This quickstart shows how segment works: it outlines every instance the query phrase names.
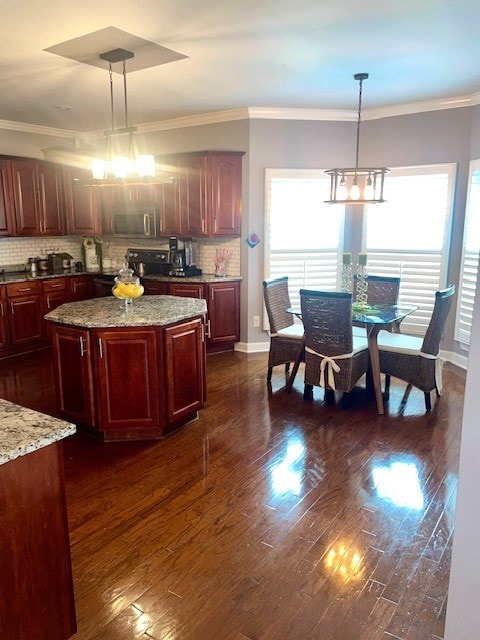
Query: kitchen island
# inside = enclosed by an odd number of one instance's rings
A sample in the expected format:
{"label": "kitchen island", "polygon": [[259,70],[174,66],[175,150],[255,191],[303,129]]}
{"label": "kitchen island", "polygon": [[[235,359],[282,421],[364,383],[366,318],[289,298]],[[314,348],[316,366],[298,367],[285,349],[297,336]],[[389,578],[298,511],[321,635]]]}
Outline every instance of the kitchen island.
{"label": "kitchen island", "polygon": [[76,625],[65,494],[61,440],[75,432],[75,426],[63,421],[0,399],[0,490],[1,516],[0,539],[0,636],[5,639],[26,640],[65,640],[75,633]]}
{"label": "kitchen island", "polygon": [[156,296],[147,295],[134,300],[131,310],[126,313],[124,303],[112,297],[63,304],[45,316],[52,324],[52,331],[57,399],[60,415],[105,441],[121,440],[158,439],[196,418],[205,401],[205,316],[207,309],[205,300],[162,295]]}

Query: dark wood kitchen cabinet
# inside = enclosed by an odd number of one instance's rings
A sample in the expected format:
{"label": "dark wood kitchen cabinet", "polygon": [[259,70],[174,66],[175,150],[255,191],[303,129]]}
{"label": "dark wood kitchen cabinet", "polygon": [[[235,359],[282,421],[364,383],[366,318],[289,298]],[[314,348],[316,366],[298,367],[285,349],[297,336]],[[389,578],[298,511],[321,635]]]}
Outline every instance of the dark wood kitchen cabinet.
{"label": "dark wood kitchen cabinet", "polygon": [[69,289],[69,301],[73,302],[75,301],[88,300],[91,296],[91,281],[89,276],[83,275],[78,276],[72,276],[68,279]]}
{"label": "dark wood kitchen cabinet", "polygon": [[142,283],[144,287],[144,295],[166,295],[168,292],[168,283],[164,282],[150,280],[146,279],[142,279]]}
{"label": "dark wood kitchen cabinet", "polygon": [[7,309],[6,290],[4,286],[0,286],[0,351],[8,347],[9,345],[8,319],[7,318]]}
{"label": "dark wood kitchen cabinet", "polygon": [[63,234],[64,203],[63,194],[63,176],[61,167],[52,163],[26,159],[16,159],[11,161],[11,169],[16,221],[16,236],[37,236],[44,235],[57,236]]}
{"label": "dark wood kitchen cabinet", "polygon": [[98,235],[102,233],[102,225],[99,188],[81,184],[81,181],[91,178],[91,172],[86,169],[67,167],[64,170],[64,181],[66,213],[67,235]]}
{"label": "dark wood kitchen cabinet", "polygon": [[92,373],[90,355],[91,351],[90,332],[86,330],[61,326],[57,326],[53,333],[53,350],[57,384],[56,387],[57,405],[63,417],[71,422],[95,426],[95,418]]}
{"label": "dark wood kitchen cabinet", "polygon": [[14,235],[16,231],[13,206],[13,191],[11,181],[11,163],[7,160],[0,160],[0,237],[6,237]]}
{"label": "dark wood kitchen cabinet", "polygon": [[200,299],[205,298],[205,289],[204,284],[200,283],[184,283],[170,282],[168,289],[168,294],[175,296],[196,298]]}
{"label": "dark wood kitchen cabinet", "polygon": [[0,535],[1,560],[0,607],[0,621],[1,637],[7,640],[66,640],[74,635],[77,629],[71,563],[62,448],[61,442],[54,442],[0,465],[0,494],[2,498],[2,509]]}
{"label": "dark wood kitchen cabinet", "polygon": [[172,423],[202,408],[205,400],[205,382],[204,371],[205,345],[202,333],[203,329],[201,319],[197,319],[175,326],[165,328],[165,352],[166,376],[169,381],[167,403],[168,421]]}
{"label": "dark wood kitchen cabinet", "polygon": [[205,401],[205,334],[203,318],[197,317],[166,326],[139,326],[89,329],[59,324],[52,324],[54,358],[58,408],[62,417],[86,428],[89,432],[105,441],[145,439],[157,439],[178,428],[195,417]]}
{"label": "dark wood kitchen cabinet", "polygon": [[[46,314],[63,304],[69,301],[69,292],[67,286],[67,280],[64,276],[59,278],[47,279],[42,281],[44,315]],[[51,327],[49,322],[45,320],[45,335],[49,340],[51,337]]]}
{"label": "dark wood kitchen cabinet", "polygon": [[14,283],[5,285],[6,289],[10,339],[11,346],[19,346],[23,345],[34,346],[42,341],[44,337],[43,304],[41,292],[41,283],[37,281],[35,282],[26,282]]}
{"label": "dark wood kitchen cabinet", "polygon": [[175,172],[176,187],[165,191],[169,198],[160,208],[167,212],[162,235],[181,235],[186,237],[239,236],[241,232],[242,198],[242,158],[245,152],[201,151],[165,157],[161,161]]}
{"label": "dark wood kitchen cabinet", "polygon": [[240,341],[240,282],[229,282],[211,283],[207,284],[207,302],[208,308],[209,330],[208,346],[210,351],[223,350],[227,347],[232,349],[234,343]]}
{"label": "dark wood kitchen cabinet", "polygon": [[122,431],[130,434],[154,428],[159,425],[159,386],[157,357],[161,350],[160,337],[156,328],[116,328],[111,330],[107,329],[100,329],[93,332],[97,393],[97,401],[100,427],[106,438],[122,435]]}

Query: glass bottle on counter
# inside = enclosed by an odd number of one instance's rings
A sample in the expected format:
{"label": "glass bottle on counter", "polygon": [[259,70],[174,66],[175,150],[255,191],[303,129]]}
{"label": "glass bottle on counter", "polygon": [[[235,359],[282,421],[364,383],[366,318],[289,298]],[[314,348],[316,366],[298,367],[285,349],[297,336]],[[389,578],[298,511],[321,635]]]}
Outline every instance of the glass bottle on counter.
{"label": "glass bottle on counter", "polygon": [[114,280],[115,284],[112,288],[112,292],[114,296],[124,301],[125,305],[125,312],[129,312],[132,307],[133,299],[138,298],[144,293],[144,288],[140,283],[140,278],[134,275],[134,270],[129,268],[124,268],[119,271],[119,275]]}

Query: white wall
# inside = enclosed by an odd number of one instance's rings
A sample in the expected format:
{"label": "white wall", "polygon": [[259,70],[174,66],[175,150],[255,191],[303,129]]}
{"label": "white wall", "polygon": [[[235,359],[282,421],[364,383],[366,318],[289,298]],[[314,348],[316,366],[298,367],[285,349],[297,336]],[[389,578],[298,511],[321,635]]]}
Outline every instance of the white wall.
{"label": "white wall", "polygon": [[478,640],[480,636],[480,494],[480,395],[478,391],[480,386],[480,278],[477,283],[475,312],[473,321],[466,386],[460,455],[458,492],[457,496],[455,526],[445,633],[445,640]]}

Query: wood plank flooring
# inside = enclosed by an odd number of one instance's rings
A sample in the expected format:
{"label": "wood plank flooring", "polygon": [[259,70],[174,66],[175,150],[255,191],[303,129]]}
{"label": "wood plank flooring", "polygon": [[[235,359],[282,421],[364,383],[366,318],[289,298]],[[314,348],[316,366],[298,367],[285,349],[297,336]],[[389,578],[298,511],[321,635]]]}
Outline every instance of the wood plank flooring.
{"label": "wood plank flooring", "polygon": [[[346,400],[324,405],[322,389],[315,389],[313,403],[302,399],[302,369],[290,396],[284,392],[285,380],[281,366],[275,369],[270,391],[266,382],[266,354],[214,354],[208,357],[208,404],[197,421],[159,442],[103,444],[80,434],[64,442],[68,506],[79,640],[438,640],[443,636],[457,480],[457,471],[465,373],[448,364],[444,370],[444,393],[431,414],[425,414],[423,394],[393,380],[385,416],[377,416],[374,401],[365,399],[364,388],[355,389]],[[50,413],[55,413],[51,354],[47,351],[0,361],[0,394],[6,399]]]}

